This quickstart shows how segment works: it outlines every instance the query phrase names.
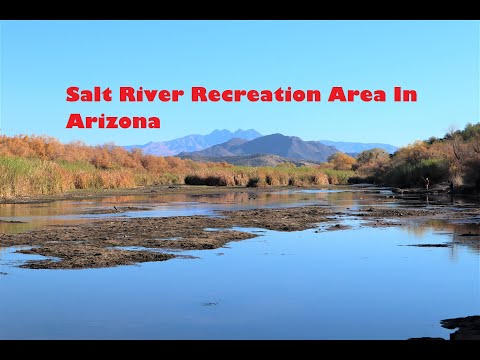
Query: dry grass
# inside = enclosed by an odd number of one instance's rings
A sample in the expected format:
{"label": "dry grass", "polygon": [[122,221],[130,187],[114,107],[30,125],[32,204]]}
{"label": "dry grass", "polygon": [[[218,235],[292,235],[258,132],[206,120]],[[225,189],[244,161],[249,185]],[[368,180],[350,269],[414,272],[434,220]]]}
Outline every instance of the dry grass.
{"label": "dry grass", "polygon": [[236,186],[260,187],[273,186],[296,186],[303,187],[327,185],[332,184],[331,179],[335,179],[335,183],[347,184],[348,177],[343,176],[348,172],[344,172],[333,170],[329,170],[330,175],[327,175],[326,171],[317,167],[294,167],[288,166],[266,167],[250,167],[236,166],[228,168],[220,168],[213,166],[211,168],[194,171],[185,178],[185,183],[192,185]]}
{"label": "dry grass", "polygon": [[344,183],[354,173],[316,167],[296,167],[288,164],[275,167],[255,167],[235,166],[225,163],[197,163],[191,160],[183,160],[179,158],[145,155],[139,150],[128,151],[121,147],[110,144],[99,146],[88,146],[80,142],[64,144],[51,137],[18,135],[13,137],[0,136],[0,197],[7,198],[36,195],[61,193],[72,189],[98,189],[129,188],[140,186],[170,184],[184,184],[219,186],[249,186],[254,187],[277,186],[298,186],[302,187]]}

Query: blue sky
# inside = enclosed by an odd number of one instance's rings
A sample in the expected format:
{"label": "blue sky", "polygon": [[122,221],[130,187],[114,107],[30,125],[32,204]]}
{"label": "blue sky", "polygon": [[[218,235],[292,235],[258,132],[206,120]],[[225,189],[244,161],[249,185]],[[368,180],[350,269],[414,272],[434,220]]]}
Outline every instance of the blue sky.
{"label": "blue sky", "polygon": [[[442,136],[452,125],[460,129],[468,122],[479,122],[479,21],[365,21],[0,21],[0,132],[8,134],[47,134],[66,142],[77,139],[93,145],[108,142],[124,145],[167,140],[195,133],[206,134],[215,129],[255,129],[264,134],[279,133],[298,136],[305,140],[327,139],[337,141],[382,142],[400,146],[432,136]],[[203,86],[209,89],[275,89],[290,86],[294,89],[320,89],[323,100],[319,103],[255,103],[243,101],[239,103],[191,103],[189,95],[191,86]],[[158,116],[161,120],[161,129],[65,129],[69,113],[80,113],[84,116]],[[117,90],[121,86],[141,87],[148,89],[183,89],[187,94],[177,103],[119,103]],[[388,100],[384,103],[328,103],[326,99],[332,86],[342,86],[346,89],[384,89]],[[111,103],[66,103],[66,90],[70,85],[91,90],[95,86],[112,88],[114,99]],[[394,103],[391,97],[394,85],[418,91],[417,103]]]}

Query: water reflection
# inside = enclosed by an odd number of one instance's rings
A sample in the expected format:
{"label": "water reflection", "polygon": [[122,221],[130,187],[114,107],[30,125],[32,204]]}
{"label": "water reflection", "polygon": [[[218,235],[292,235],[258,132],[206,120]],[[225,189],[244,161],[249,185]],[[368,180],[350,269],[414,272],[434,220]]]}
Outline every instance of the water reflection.
{"label": "water reflection", "polygon": [[[318,232],[313,229],[295,232],[263,231],[261,237],[229,244],[220,249],[181,252],[186,256],[196,256],[195,260],[179,258],[168,261],[105,269],[67,270],[32,270],[5,266],[7,275],[0,278],[2,293],[0,300],[0,339],[405,339],[416,336],[449,337],[449,331],[439,325],[439,320],[478,313],[479,290],[478,256],[459,246],[456,262],[449,261],[449,248],[432,249],[403,246],[421,241],[415,233],[407,233],[398,227],[376,228],[354,226],[353,230]],[[425,243],[444,242],[450,238],[449,229],[439,227],[423,233]],[[16,254],[9,248],[2,260],[14,265],[32,255]]]}
{"label": "water reflection", "polygon": [[[0,248],[0,272],[7,273],[0,278],[2,293],[0,300],[0,339],[78,338],[97,339],[223,339],[242,338],[265,339],[405,339],[414,336],[448,337],[448,331],[439,327],[439,320],[478,313],[480,296],[478,264],[480,249],[480,237],[471,236],[480,233],[480,222],[477,218],[465,225],[435,220],[383,228],[362,227],[362,220],[350,218],[341,223],[352,226],[350,230],[281,232],[261,230],[261,237],[229,244],[221,249],[180,252],[183,257],[194,256],[195,260],[178,258],[163,262],[113,268],[57,271],[21,269],[18,264],[34,256],[15,253],[15,248]],[[101,213],[89,218],[84,216],[89,210],[123,206],[151,206],[152,210],[124,213],[117,216],[165,216],[210,213],[214,209],[291,206],[303,204],[323,204],[338,209],[360,209],[364,207],[438,207],[473,206],[469,199],[451,199],[447,196],[398,196],[388,192],[292,190],[266,193],[251,191],[206,195],[177,194],[142,196],[120,196],[78,201],[61,201],[45,204],[0,204],[0,220],[21,220],[27,223],[0,223],[0,232],[26,231],[38,226],[90,221],[116,215]],[[406,244],[452,244],[447,248],[417,248]]]}
{"label": "water reflection", "polygon": [[[328,204],[340,209],[357,208],[363,204],[369,204],[376,200],[375,195],[349,191],[327,190],[308,191],[292,190],[277,192],[259,192],[252,190],[230,192],[215,194],[194,194],[138,195],[117,196],[73,201],[69,200],[40,204],[0,204],[0,232],[7,233],[16,233],[31,230],[40,226],[51,224],[68,224],[86,222],[107,217],[126,216],[154,216],[211,215],[213,209],[222,210],[229,210],[248,209],[262,207],[281,207],[318,204]],[[111,209],[115,206],[151,207],[151,210],[122,213],[87,215],[90,211],[94,212],[102,209]],[[12,223],[12,221],[21,221],[24,223]]]}
{"label": "water reflection", "polygon": [[[16,233],[31,230],[38,227],[50,224],[69,224],[87,222],[97,219],[122,216],[133,217],[153,217],[195,215],[213,215],[213,210],[230,210],[249,209],[261,207],[284,207],[319,204],[330,206],[337,210],[359,210],[366,207],[441,207],[448,206],[455,210],[457,204],[463,207],[476,206],[471,200],[457,197],[426,195],[397,195],[384,188],[364,189],[356,189],[348,188],[312,190],[294,188],[287,190],[268,192],[263,192],[247,189],[243,191],[236,191],[213,194],[163,194],[113,196],[95,199],[58,201],[42,204],[0,204],[0,233]],[[147,207],[149,210],[89,215],[89,212],[97,212],[103,209],[111,210],[115,206]],[[24,223],[11,223],[18,220]]]}
{"label": "water reflection", "polygon": [[447,236],[448,241],[451,245],[452,258],[455,258],[454,254],[458,246],[462,246],[467,247],[476,254],[480,254],[480,222],[474,223],[452,223],[440,220],[436,220],[432,219],[424,223],[418,223],[414,222],[403,225],[400,228],[407,232],[410,235],[414,235],[418,240],[429,239],[432,232],[437,235],[441,235],[443,239]]}

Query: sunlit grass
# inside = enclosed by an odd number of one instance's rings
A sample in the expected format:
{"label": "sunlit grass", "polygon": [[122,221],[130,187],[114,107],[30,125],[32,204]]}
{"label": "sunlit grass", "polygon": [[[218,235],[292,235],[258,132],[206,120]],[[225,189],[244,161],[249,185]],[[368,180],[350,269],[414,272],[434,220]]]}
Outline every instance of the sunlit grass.
{"label": "sunlit grass", "polygon": [[154,185],[181,184],[220,186],[243,186],[256,187],[279,186],[321,186],[331,184],[345,184],[353,172],[327,169],[316,166],[302,166],[298,167],[291,163],[265,167],[235,166],[225,163],[199,162],[170,156],[166,157],[149,155],[145,155],[137,149],[130,151],[110,143],[100,146],[89,146],[80,142],[64,144],[51,137],[19,135],[11,137],[3,135],[0,138],[0,197],[7,198],[26,196],[55,194],[77,189],[101,190]]}
{"label": "sunlit grass", "polygon": [[207,185],[214,186],[245,186],[256,187],[279,186],[296,186],[303,187],[333,184],[346,184],[349,176],[354,172],[301,166],[303,167],[280,166],[274,167],[256,167],[221,165],[214,165],[207,168],[194,163],[194,169],[179,168],[176,172],[148,171],[144,169],[134,169],[125,167],[104,169],[96,167],[88,162],[77,161],[69,162],[65,160],[54,161],[26,158],[15,156],[0,156],[0,196],[4,198],[23,196],[54,194],[76,189],[102,189],[131,188],[139,186],[174,184]]}

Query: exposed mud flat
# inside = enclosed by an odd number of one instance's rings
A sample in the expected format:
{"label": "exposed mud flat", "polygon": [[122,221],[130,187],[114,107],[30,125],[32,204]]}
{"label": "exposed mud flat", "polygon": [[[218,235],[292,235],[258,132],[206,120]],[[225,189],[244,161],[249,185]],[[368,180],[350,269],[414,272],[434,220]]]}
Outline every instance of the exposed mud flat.
{"label": "exposed mud flat", "polygon": [[35,248],[24,250],[18,250],[17,252],[25,254],[33,254],[54,257],[53,259],[37,261],[33,261],[20,266],[33,269],[70,269],[87,268],[110,267],[121,265],[129,265],[142,262],[157,261],[167,260],[174,257],[174,255],[147,251],[135,251],[115,249],[110,249],[93,245],[73,243],[66,243],[46,244],[39,248]]}
{"label": "exposed mud flat", "polygon": [[[478,223],[480,218],[480,209],[472,207],[456,208],[455,211],[448,207],[414,208],[392,208],[372,207],[354,210],[349,208],[339,211],[328,205],[312,205],[284,208],[266,208],[246,210],[233,210],[215,211],[216,217],[199,215],[193,216],[127,218],[121,217],[69,225],[52,225],[18,234],[0,234],[0,247],[27,246],[32,248],[17,250],[21,253],[44,255],[50,259],[30,261],[21,266],[26,268],[59,269],[73,269],[107,267],[153,261],[164,261],[176,256],[166,252],[177,250],[195,250],[220,248],[229,242],[250,239],[262,233],[231,230],[235,227],[258,228],[279,231],[301,231],[322,224],[321,231],[349,230],[350,226],[342,224],[342,220],[351,217],[362,219],[362,226],[371,227],[383,227],[396,226],[413,222],[421,223],[434,219],[452,221],[463,223],[471,222]],[[132,189],[124,191],[129,194],[136,192],[144,194],[151,192],[193,192],[210,196],[214,196],[227,190],[222,189],[190,187],[175,188],[167,187]],[[112,214],[130,211],[150,210],[152,207],[138,206],[118,206],[84,209],[81,214]],[[463,244],[467,241],[477,244],[480,240],[477,231],[461,235]],[[412,244],[411,246],[445,247],[450,245],[438,244]],[[248,189],[248,194],[279,189]],[[227,191],[246,192],[245,188],[234,188]],[[83,193],[70,196],[94,196],[99,195]],[[122,247],[139,247],[148,249],[136,249],[127,250]],[[164,249],[160,252],[148,250],[150,249]]]}
{"label": "exposed mud flat", "polygon": [[[262,295],[267,299],[289,298],[290,294],[305,294],[319,274],[328,274],[333,268],[348,281],[341,290],[343,295],[332,297],[332,304],[350,297],[350,286],[356,286],[356,278],[368,281],[371,267],[377,260],[368,253],[385,247],[394,260],[404,251],[420,254],[417,260],[405,260],[405,270],[414,283],[429,256],[442,255],[444,268],[439,268],[439,280],[451,270],[457,270],[455,280],[464,273],[447,264],[442,254],[456,253],[471,259],[472,251],[480,254],[480,211],[474,203],[461,200],[452,204],[437,199],[429,203],[424,198],[385,200],[384,195],[366,196],[357,191],[333,192],[319,196],[300,193],[291,188],[279,195],[266,193],[261,189],[194,188],[198,195],[157,197],[153,195],[124,199],[120,196],[97,201],[73,202],[62,204],[32,205],[40,208],[57,207],[54,212],[5,212],[5,222],[27,219],[29,224],[46,214],[60,221],[34,228],[21,227],[18,233],[0,234],[0,248],[7,248],[4,262],[8,273],[0,272],[0,281],[14,289],[29,286],[17,284],[16,272],[22,273],[21,281],[34,281],[37,275],[57,278],[57,271],[42,272],[17,270],[15,266],[31,269],[78,269],[103,268],[194,257],[183,250],[215,249],[211,252],[191,253],[202,257],[202,261],[173,261],[160,268],[177,269],[195,269],[195,271],[173,271],[164,285],[172,291],[171,297],[186,297],[183,290],[175,292],[176,283],[187,289],[190,281],[198,285],[204,278],[208,285],[213,276],[223,273],[219,278],[223,293],[205,295],[204,286],[191,290],[189,297],[197,299],[196,306],[213,314],[216,308],[228,302],[228,294],[238,295],[238,288],[251,287],[251,280],[243,274],[244,266],[251,268],[251,255],[269,256],[264,263],[259,257],[257,273],[250,270],[254,277],[265,275],[269,283],[285,270],[289,277],[294,269],[311,280],[301,284],[294,275],[282,286]],[[414,340],[445,340],[445,328],[451,329],[451,340],[479,339],[479,316],[442,320],[433,331],[423,324],[431,319],[422,316],[422,307],[427,304],[412,304],[410,310],[417,328],[408,323],[400,337],[431,335]],[[122,279],[123,273],[136,274],[133,283],[145,282],[138,289],[150,289],[151,283],[145,275],[158,276],[158,267],[152,265],[111,271],[66,272],[73,276],[112,279]],[[245,253],[228,254],[229,242],[247,240],[257,236],[266,237],[237,247],[251,250]],[[155,313],[158,308],[167,308],[170,300],[163,302],[164,292],[144,291],[149,296],[158,296],[155,301],[149,300],[154,306],[148,313]],[[384,294],[373,286],[362,293],[364,301],[381,299]],[[458,315],[477,314],[476,299],[466,305]],[[163,212],[163,204],[184,209],[173,214],[189,215],[171,217]],[[32,261],[22,262],[11,251],[47,257],[31,257]],[[141,299],[124,299],[126,306],[143,306],[147,302]],[[332,255],[343,259],[350,254],[353,264],[346,267]],[[426,297],[435,284],[426,283],[419,288]],[[50,296],[37,308],[56,307]],[[189,211],[200,206],[208,210],[193,216]],[[326,289],[337,289],[339,285],[326,279]],[[165,192],[186,193],[182,188],[164,188]],[[462,295],[470,296],[469,282],[465,282]],[[76,334],[84,319],[80,317],[74,325]],[[69,222],[72,214],[78,216],[82,221],[77,223]],[[116,301],[114,291],[102,301]],[[300,230],[313,229],[303,234],[292,233],[290,237],[286,233]],[[411,246],[425,249],[398,248],[398,253],[392,246]],[[26,335],[33,321],[28,321],[23,326]],[[232,204],[236,207],[210,206],[217,203]],[[307,332],[310,324],[302,320],[297,327],[305,326]],[[188,303],[181,311],[179,318],[191,307]],[[83,304],[73,304],[71,315]],[[11,304],[20,304],[23,292]],[[398,305],[404,307],[400,301],[403,291],[398,291]],[[69,296],[71,288],[59,287]],[[28,317],[44,313],[36,309]],[[56,298],[59,304],[69,303],[62,298]],[[443,299],[442,306],[448,308],[448,299]],[[260,301],[251,305],[255,309],[262,305]],[[119,290],[125,285],[120,281],[116,281]],[[392,327],[399,318],[392,315]],[[72,289],[82,285],[72,281]],[[234,289],[232,294],[228,292],[229,283]],[[388,314],[398,313],[393,306]],[[256,290],[264,289],[262,280]],[[332,322],[327,331],[336,328]],[[284,232],[280,235],[266,230]],[[434,318],[443,319],[442,312]],[[456,244],[469,247],[466,251]],[[268,197],[267,201],[250,200],[259,199]],[[399,227],[394,229],[364,229]],[[232,308],[235,317],[239,310]],[[163,323],[164,319],[159,317],[156,321]],[[24,205],[10,207],[23,209]],[[250,334],[251,324],[245,333]],[[293,194],[292,199],[282,199]],[[351,319],[351,324],[357,323],[356,319]],[[411,280],[405,285],[410,289]],[[144,195],[147,189],[139,189]],[[138,215],[134,211],[146,211]],[[262,273],[258,269],[269,269]]]}
{"label": "exposed mud flat", "polygon": [[131,264],[140,262],[168,260],[176,255],[147,251],[135,251],[115,249],[115,247],[142,247],[155,249],[176,250],[212,249],[221,247],[228,242],[249,239],[260,235],[254,233],[232,230],[231,227],[251,227],[282,231],[294,231],[303,230],[313,227],[316,223],[333,221],[327,218],[334,211],[320,206],[277,209],[264,209],[218,212],[223,217],[193,216],[183,216],[160,218],[150,218],[114,219],[75,225],[61,226],[49,226],[33,231],[16,234],[0,234],[0,243],[3,247],[22,246],[26,245],[34,248],[17,250],[19,253],[44,255],[55,259],[29,261],[21,267],[40,269],[72,269],[106,267]]}
{"label": "exposed mud flat", "polygon": [[111,214],[128,212],[135,211],[140,211],[151,210],[151,208],[149,207],[131,206],[112,206],[112,207],[96,209],[86,209],[79,212],[79,214]]}
{"label": "exposed mud flat", "polygon": [[376,208],[372,207],[367,209],[363,210],[352,211],[352,215],[363,217],[372,218],[393,218],[414,217],[431,216],[440,215],[446,212],[448,210],[443,210],[439,211],[438,209],[433,210],[421,209],[388,209]]}
{"label": "exposed mud flat", "polygon": [[347,230],[352,229],[352,226],[348,225],[340,224],[335,224],[327,226],[325,228],[317,230],[316,232],[328,231],[343,230]]}
{"label": "exposed mud flat", "polygon": [[95,199],[116,196],[139,195],[152,195],[185,194],[200,195],[211,194],[252,191],[257,193],[264,192],[276,192],[285,189],[292,189],[292,187],[251,188],[239,187],[224,187],[193,185],[157,185],[155,186],[145,186],[127,189],[74,190],[60,194],[50,195],[27,196],[12,198],[0,198],[0,204],[40,204],[63,200],[80,200]]}

